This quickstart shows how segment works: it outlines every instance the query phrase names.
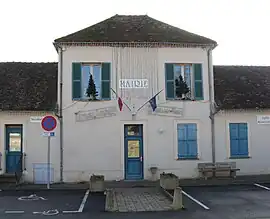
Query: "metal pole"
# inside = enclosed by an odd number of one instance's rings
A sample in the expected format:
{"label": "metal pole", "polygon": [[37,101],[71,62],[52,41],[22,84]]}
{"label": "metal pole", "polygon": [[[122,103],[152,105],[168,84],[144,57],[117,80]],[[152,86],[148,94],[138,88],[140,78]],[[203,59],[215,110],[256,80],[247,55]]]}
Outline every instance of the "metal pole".
{"label": "metal pole", "polygon": [[50,189],[50,136],[48,136],[48,147],[47,162],[47,189]]}

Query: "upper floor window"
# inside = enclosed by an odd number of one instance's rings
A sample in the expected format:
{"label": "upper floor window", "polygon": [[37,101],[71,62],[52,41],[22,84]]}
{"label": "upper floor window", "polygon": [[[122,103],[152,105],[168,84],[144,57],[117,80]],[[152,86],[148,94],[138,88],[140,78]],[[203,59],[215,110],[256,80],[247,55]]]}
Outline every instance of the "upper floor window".
{"label": "upper floor window", "polygon": [[166,93],[166,99],[174,100],[181,99],[186,99],[193,100],[191,99],[199,100],[203,100],[203,84],[202,69],[202,65],[200,64],[178,64],[166,63],[165,66]]}
{"label": "upper floor window", "polygon": [[72,63],[72,81],[73,79],[72,88],[72,98],[75,100],[85,100],[92,99],[95,95],[95,99],[100,100],[109,100],[111,92],[110,91],[111,82],[110,69],[110,63]]}

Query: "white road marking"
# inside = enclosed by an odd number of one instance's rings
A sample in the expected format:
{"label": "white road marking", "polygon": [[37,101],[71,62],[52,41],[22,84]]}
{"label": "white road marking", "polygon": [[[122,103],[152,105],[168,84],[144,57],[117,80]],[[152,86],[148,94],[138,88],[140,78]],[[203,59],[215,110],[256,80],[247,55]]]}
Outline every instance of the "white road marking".
{"label": "white road marking", "polygon": [[62,211],[62,213],[82,213],[78,211],[78,210],[76,211]]}
{"label": "white road marking", "polygon": [[82,201],[80,206],[78,212],[83,212],[84,206],[86,202],[90,192],[90,190],[87,190]]}
{"label": "white road marking", "polygon": [[267,190],[270,191],[270,188],[264,186],[256,183],[254,185],[256,186]]}
{"label": "white road marking", "polygon": [[19,213],[24,213],[24,211],[18,211],[20,210],[16,211],[5,211],[5,213],[9,214],[16,213],[14,214]]}
{"label": "white road marking", "polygon": [[186,192],[182,191],[183,194],[196,203],[202,207],[207,210],[211,209],[199,201],[188,194]]}
{"label": "white road marking", "polygon": [[40,212],[33,212],[33,214],[39,214],[47,216],[51,216],[59,214],[59,211],[56,209],[52,210],[51,210]]}

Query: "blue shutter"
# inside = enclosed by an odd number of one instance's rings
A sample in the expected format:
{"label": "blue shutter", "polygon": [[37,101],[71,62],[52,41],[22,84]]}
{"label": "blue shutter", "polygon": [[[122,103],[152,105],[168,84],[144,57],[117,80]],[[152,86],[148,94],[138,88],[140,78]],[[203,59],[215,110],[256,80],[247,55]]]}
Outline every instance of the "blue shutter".
{"label": "blue shutter", "polygon": [[174,99],[175,95],[174,82],[174,64],[169,63],[165,63],[165,77],[166,95],[166,99]]}
{"label": "blue shutter", "polygon": [[186,140],[187,136],[186,138],[186,129],[184,124],[179,124],[177,125],[178,139],[178,158],[185,158],[188,154],[188,146]]}
{"label": "blue shutter", "polygon": [[72,63],[72,99],[80,99],[81,97],[81,63]]}
{"label": "blue shutter", "polygon": [[202,100],[204,99],[203,94],[203,79],[202,68],[202,64],[195,64],[193,65],[194,81],[194,94],[195,100]]}
{"label": "blue shutter", "polygon": [[102,67],[101,82],[101,95],[102,99],[109,100],[110,100],[111,96],[111,64],[109,63],[102,63]]}
{"label": "blue shutter", "polygon": [[247,157],[248,155],[248,130],[247,123],[240,123],[239,126],[239,155],[242,156]]}
{"label": "blue shutter", "polygon": [[232,158],[235,157],[247,157],[248,155],[248,130],[247,123],[231,123],[229,124],[230,140],[230,154]]}
{"label": "blue shutter", "polygon": [[188,132],[187,137],[188,137],[187,139],[189,152],[188,155],[191,158],[197,158],[197,125],[195,124],[188,124],[186,125],[187,127],[187,134]]}
{"label": "blue shutter", "polygon": [[178,124],[177,128],[178,136],[178,158],[197,158],[197,125],[195,124]]}

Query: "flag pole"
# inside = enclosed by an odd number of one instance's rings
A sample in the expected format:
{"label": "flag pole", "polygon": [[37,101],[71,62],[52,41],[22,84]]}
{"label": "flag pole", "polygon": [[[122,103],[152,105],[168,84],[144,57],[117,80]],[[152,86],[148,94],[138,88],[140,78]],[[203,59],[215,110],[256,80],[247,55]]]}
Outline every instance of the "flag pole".
{"label": "flag pole", "polygon": [[163,91],[163,89],[161,90],[155,95],[145,102],[141,107],[137,109],[136,113],[146,105],[152,98],[157,96],[157,95]]}
{"label": "flag pole", "polygon": [[[122,99],[123,104],[131,111],[131,109]],[[111,89],[113,92],[117,97],[118,99],[119,97],[115,91],[113,91],[115,90],[111,88]]]}

